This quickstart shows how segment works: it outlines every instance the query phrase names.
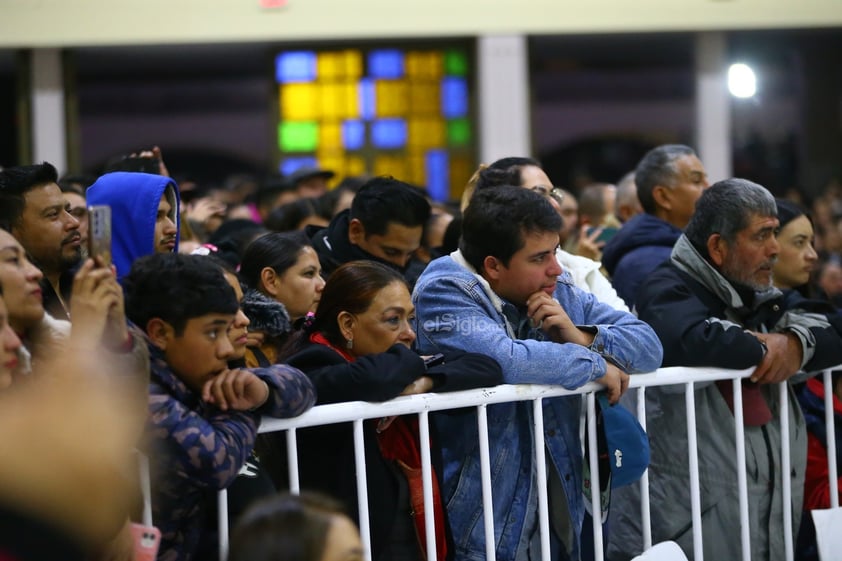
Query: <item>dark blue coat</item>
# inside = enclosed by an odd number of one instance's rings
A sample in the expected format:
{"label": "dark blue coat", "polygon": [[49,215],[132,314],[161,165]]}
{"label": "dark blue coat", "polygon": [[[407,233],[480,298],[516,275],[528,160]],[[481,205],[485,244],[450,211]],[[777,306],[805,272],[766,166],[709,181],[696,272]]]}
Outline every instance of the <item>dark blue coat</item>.
{"label": "dark blue coat", "polygon": [[618,294],[631,309],[635,305],[638,289],[646,277],[659,265],[669,259],[673,247],[683,231],[661,219],[649,214],[643,213],[631,218],[606,245],[603,250],[602,263],[611,278],[612,283]]}

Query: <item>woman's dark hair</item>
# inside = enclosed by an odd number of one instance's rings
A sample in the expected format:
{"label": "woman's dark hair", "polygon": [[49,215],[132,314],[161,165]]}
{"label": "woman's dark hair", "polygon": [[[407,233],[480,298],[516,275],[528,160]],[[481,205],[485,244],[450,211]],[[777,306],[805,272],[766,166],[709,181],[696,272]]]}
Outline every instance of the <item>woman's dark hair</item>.
{"label": "woman's dark hair", "polygon": [[223,222],[210,236],[208,243],[218,248],[217,256],[235,266],[239,266],[245,250],[249,244],[258,237],[264,235],[268,230],[262,226],[248,219],[234,219]]}
{"label": "woman's dark hair", "polygon": [[302,250],[306,247],[312,247],[311,242],[303,232],[272,232],[253,241],[246,249],[240,265],[240,277],[247,286],[263,292],[261,282],[261,271],[266,267],[271,267],[279,276],[296,263]]}
{"label": "woman's dark hair", "polygon": [[775,201],[777,209],[779,222],[779,228],[782,229],[791,221],[803,215],[807,217],[811,225],[813,225],[813,221],[808,211],[802,206],[792,201],[786,199],[776,198]]}
{"label": "woman's dark hair", "polygon": [[301,198],[283,205],[272,210],[264,222],[264,226],[268,229],[275,232],[287,232],[299,230],[299,225],[306,219],[312,216],[330,220],[330,216],[326,216],[320,199],[316,198]]}
{"label": "woman's dark hair", "polygon": [[309,491],[296,496],[288,494],[272,497],[255,503],[243,514],[232,532],[229,561],[319,561],[323,555],[329,531],[335,517],[345,515],[339,503],[325,496]]}
{"label": "woman's dark hair", "polygon": [[322,333],[331,343],[339,347],[344,347],[345,341],[338,324],[338,316],[343,311],[355,314],[360,314],[368,310],[377,294],[384,288],[396,282],[400,283],[409,288],[403,276],[394,269],[378,262],[367,260],[358,260],[343,264],[332,273],[325,285],[312,323],[309,328],[297,333],[283,349],[282,358],[288,358],[306,346],[309,334],[314,331]]}

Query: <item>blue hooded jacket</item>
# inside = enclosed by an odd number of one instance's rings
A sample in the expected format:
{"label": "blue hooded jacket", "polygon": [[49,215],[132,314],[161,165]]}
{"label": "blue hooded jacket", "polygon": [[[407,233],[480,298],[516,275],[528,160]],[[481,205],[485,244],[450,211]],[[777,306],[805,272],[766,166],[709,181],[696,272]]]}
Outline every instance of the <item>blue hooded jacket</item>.
{"label": "blue hooded jacket", "polygon": [[669,223],[653,215],[642,213],[631,218],[603,248],[602,263],[611,278],[611,282],[618,294],[625,302],[629,308],[635,307],[637,294],[645,279],[662,263],[669,260],[672,250],[682,231]]}
{"label": "blue hooded jacket", "polygon": [[101,176],[86,192],[87,205],[107,205],[111,207],[112,221],[112,260],[117,269],[118,279],[122,279],[129,271],[133,262],[139,258],[153,253],[155,249],[155,241],[154,236],[159,204],[162,196],[166,193],[172,209],[170,217],[177,229],[175,251],[178,251],[178,240],[180,232],[179,217],[179,197],[178,186],[171,178],[159,175],[134,172],[113,172]]}

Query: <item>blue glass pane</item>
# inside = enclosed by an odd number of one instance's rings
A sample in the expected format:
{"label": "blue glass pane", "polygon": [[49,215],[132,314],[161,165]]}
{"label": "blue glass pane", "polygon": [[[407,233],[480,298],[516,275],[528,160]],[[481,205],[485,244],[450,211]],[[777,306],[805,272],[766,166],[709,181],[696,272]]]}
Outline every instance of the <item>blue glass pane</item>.
{"label": "blue glass pane", "polygon": [[342,127],[342,138],[344,150],[358,150],[364,147],[365,141],[365,124],[359,120],[348,120],[343,122]]}
{"label": "blue glass pane", "polygon": [[444,150],[430,150],[425,153],[426,184],[428,195],[435,201],[446,201],[449,197],[449,170],[448,153]]}
{"label": "blue glass pane", "polygon": [[300,168],[307,167],[318,168],[318,163],[316,157],[295,157],[284,159],[280,166],[280,172],[285,176],[293,173]]}
{"label": "blue glass pane", "polygon": [[375,118],[376,102],[376,93],[374,81],[369,79],[361,79],[359,82],[359,104],[361,117],[365,120],[371,120]]}
{"label": "blue glass pane", "polygon": [[316,52],[301,51],[299,52],[287,52],[279,54],[276,58],[276,80],[278,83],[301,82],[310,82],[315,79],[317,70],[316,57]]}
{"label": "blue glass pane", "polygon": [[381,119],[373,122],[372,127],[372,142],[375,147],[380,149],[401,148],[405,146],[407,141],[407,126],[405,120],[401,119]]}
{"label": "blue glass pane", "polygon": [[377,79],[392,79],[404,77],[404,54],[398,50],[376,50],[370,52],[368,56],[368,76]]}
{"label": "blue glass pane", "polygon": [[442,80],[441,87],[441,103],[443,115],[447,118],[456,118],[466,116],[468,111],[468,94],[467,81],[462,78],[447,77]]}

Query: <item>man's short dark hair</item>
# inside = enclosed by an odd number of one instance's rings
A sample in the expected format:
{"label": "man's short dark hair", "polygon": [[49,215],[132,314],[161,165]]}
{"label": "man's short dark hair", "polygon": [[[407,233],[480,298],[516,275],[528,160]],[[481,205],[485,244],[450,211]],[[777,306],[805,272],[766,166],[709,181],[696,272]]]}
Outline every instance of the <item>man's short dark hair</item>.
{"label": "man's short dark hair", "polygon": [[494,256],[507,267],[513,255],[525,245],[524,235],[549,232],[557,233],[563,224],[561,218],[546,197],[527,189],[501,186],[478,190],[473,196],[463,215],[462,232],[459,247],[465,259],[479,272],[483,272],[483,261],[488,256]]}
{"label": "man's short dark hair", "polygon": [[707,255],[707,241],[712,234],[719,234],[729,245],[735,241],[738,233],[749,226],[753,216],[777,217],[777,207],[774,198],[768,190],[760,185],[744,179],[730,178],[716,183],[703,192],[696,204],[696,209],[685,230],[685,234],[689,240],[703,255]]}
{"label": "man's short dark hair", "polygon": [[96,180],[96,177],[83,174],[67,174],[58,179],[58,185],[62,193],[75,193],[85,198],[87,188],[91,186]]}
{"label": "man's short dark hair", "polygon": [[528,166],[541,167],[539,162],[533,158],[525,157],[506,157],[497,160],[480,171],[475,190],[477,191],[497,186],[507,185],[522,186],[522,177],[521,172],[523,168]]}
{"label": "man's short dark hair", "polygon": [[423,227],[428,221],[431,211],[430,205],[418,189],[406,183],[390,177],[375,177],[362,186],[353,200],[350,212],[350,219],[358,219],[364,227],[366,237],[373,235],[384,235],[390,223],[395,223],[408,227]]}
{"label": "man's short dark hair", "polygon": [[126,317],[145,331],[149,319],[159,318],[170,324],[178,337],[182,334],[188,320],[210,314],[235,314],[239,306],[234,291],[224,277],[222,268],[204,256],[173,253],[162,253],[145,256],[135,261],[129,273],[123,280],[125,299]]}
{"label": "man's short dark hair", "polygon": [[673,187],[678,172],[676,161],[686,156],[695,156],[693,149],[685,145],[673,144],[667,144],[655,147],[645,154],[638,164],[634,172],[638,198],[644,211],[649,214],[655,214],[656,206],[653,194],[654,188],[659,185],[669,187]]}
{"label": "man's short dark hair", "polygon": [[55,167],[47,162],[39,164],[7,168],[0,171],[0,228],[11,231],[13,227],[19,226],[24,208],[24,196],[30,190],[43,185],[57,182],[58,176]]}

